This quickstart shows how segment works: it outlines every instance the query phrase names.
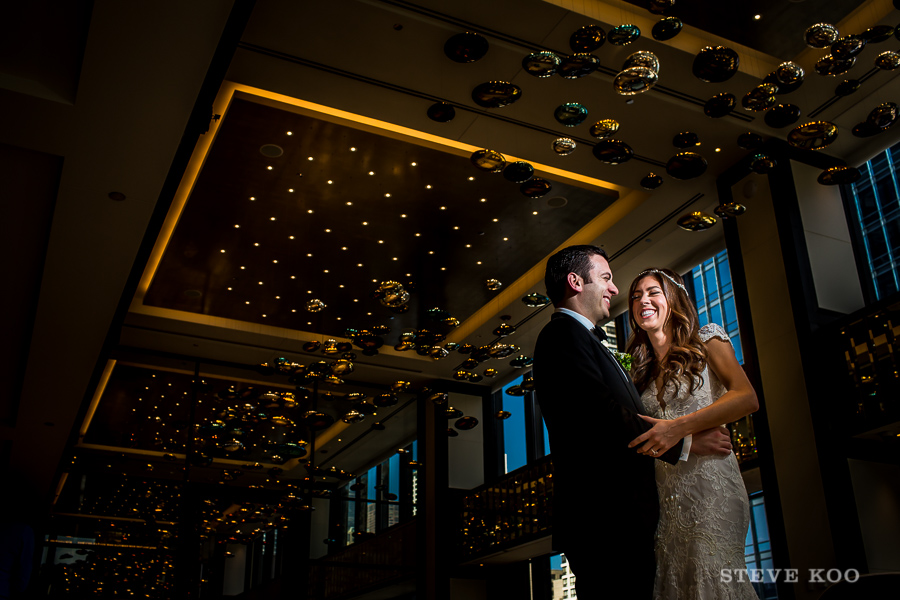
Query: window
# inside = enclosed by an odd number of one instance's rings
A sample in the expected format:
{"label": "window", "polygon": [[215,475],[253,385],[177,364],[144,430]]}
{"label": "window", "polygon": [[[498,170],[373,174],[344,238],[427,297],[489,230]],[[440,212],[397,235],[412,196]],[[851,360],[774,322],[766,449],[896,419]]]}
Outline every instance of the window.
{"label": "window", "polygon": [[900,277],[897,270],[900,265],[900,173],[900,143],[870,160],[860,167],[861,177],[857,182],[845,189],[852,201],[851,216],[849,220],[857,230],[861,247],[856,250],[863,254],[876,300],[900,290]]}
{"label": "window", "polygon": [[738,362],[743,365],[742,349],[727,251],[723,251],[691,269],[691,276],[686,278],[686,283],[693,281],[695,301],[701,327],[711,322],[721,325],[731,339]]}
{"label": "window", "polygon": [[745,543],[745,560],[748,571],[755,569],[763,570],[763,581],[752,583],[759,596],[762,600],[777,599],[776,585],[769,574],[773,571],[764,571],[770,569],[774,569],[771,547],[771,543],[768,530],[763,493],[759,492],[750,496],[750,524]]}
{"label": "window", "polygon": [[417,444],[415,441],[410,444],[384,461],[348,482],[341,495],[341,513],[345,533],[340,545],[349,545],[399,523],[403,520],[416,514],[417,490],[417,472],[415,466],[417,459]]}
{"label": "window", "polygon": [[525,420],[526,405],[525,396],[512,396],[506,393],[509,388],[520,385],[524,377],[524,374],[505,385],[502,390],[502,404],[503,410],[510,412],[511,416],[503,421],[504,457],[503,473],[508,473],[527,464],[526,419]]}
{"label": "window", "polygon": [[549,438],[549,433],[544,420],[542,419],[543,434],[544,446],[544,456],[548,456],[551,452]]}
{"label": "window", "polygon": [[[694,298],[698,314],[700,327],[712,322],[722,326],[730,338],[739,364],[744,364],[741,339],[735,305],[734,294],[727,251],[722,251],[693,268],[684,278],[686,284],[693,282]],[[739,462],[757,457],[757,448],[752,414],[729,425],[736,454]]]}

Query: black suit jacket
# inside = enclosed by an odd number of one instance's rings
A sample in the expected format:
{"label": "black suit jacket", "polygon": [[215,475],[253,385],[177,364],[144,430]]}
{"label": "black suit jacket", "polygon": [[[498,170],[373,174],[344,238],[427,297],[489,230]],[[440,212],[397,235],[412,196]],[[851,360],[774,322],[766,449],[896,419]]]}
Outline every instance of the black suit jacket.
{"label": "black suit jacket", "polygon": [[[627,448],[627,443],[651,427],[637,415],[643,411],[634,385],[599,339],[574,318],[564,313],[555,313],[540,334],[535,347],[533,372],[538,401],[549,431],[554,474],[553,523],[554,549],[564,552],[573,540],[588,535],[601,535],[597,544],[615,546],[619,538],[652,549],[659,511],[653,459]],[[678,461],[682,447],[681,442],[658,458],[674,464]]]}

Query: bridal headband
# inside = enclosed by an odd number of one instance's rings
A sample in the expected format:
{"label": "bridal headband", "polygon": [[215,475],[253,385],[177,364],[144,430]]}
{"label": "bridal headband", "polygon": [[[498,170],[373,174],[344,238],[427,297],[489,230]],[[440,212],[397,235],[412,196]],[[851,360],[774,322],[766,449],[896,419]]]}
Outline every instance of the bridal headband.
{"label": "bridal headband", "polygon": [[673,277],[662,271],[657,269],[649,269],[644,271],[637,276],[638,279],[643,276],[652,273],[661,275],[668,279],[672,283],[686,293],[688,293],[684,285],[676,281]]}

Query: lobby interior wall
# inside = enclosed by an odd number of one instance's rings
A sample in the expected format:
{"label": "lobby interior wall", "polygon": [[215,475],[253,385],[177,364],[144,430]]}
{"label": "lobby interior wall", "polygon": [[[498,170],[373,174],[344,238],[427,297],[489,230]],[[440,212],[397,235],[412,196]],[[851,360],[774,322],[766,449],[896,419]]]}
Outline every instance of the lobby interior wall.
{"label": "lobby interior wall", "polygon": [[863,307],[864,300],[856,265],[852,244],[839,187],[821,185],[816,181],[821,169],[792,160],[791,164],[803,225],[803,229],[815,286],[817,303],[820,308],[842,313],[851,313]]}
{"label": "lobby interior wall", "polygon": [[328,545],[323,541],[329,538],[328,532],[330,519],[330,508],[331,504],[328,499],[320,498],[314,498],[311,504],[313,511],[313,517],[311,521],[310,550],[310,558],[315,559],[323,557],[327,555],[329,550]]}
{"label": "lobby interior wall", "polygon": [[236,596],[244,593],[247,555],[248,546],[243,544],[228,544],[226,550],[232,553],[231,557],[226,558],[223,589],[223,596]]}
{"label": "lobby interior wall", "polygon": [[[467,489],[472,489],[484,484],[484,423],[480,423],[473,430],[459,431],[459,435],[448,440],[449,465],[449,484],[450,488]],[[451,393],[447,406],[461,410],[466,415],[475,416],[481,421],[483,399],[481,397],[456,393]],[[450,419],[447,427],[452,427],[455,419]]]}
{"label": "lobby interior wall", "polygon": [[893,572],[900,572],[900,511],[900,465],[850,459],[850,471],[867,560],[870,573]]}
{"label": "lobby interior wall", "polygon": [[480,579],[464,579],[454,578],[450,580],[450,600],[487,600],[488,596],[485,581]]}
{"label": "lobby interior wall", "polygon": [[[791,568],[797,568],[804,572],[811,568],[830,568],[835,566],[835,558],[824,495],[797,330],[792,307],[783,247],[778,228],[772,190],[767,177],[751,173],[731,187],[734,198],[748,207],[747,213],[736,220],[756,349],[776,473]],[[803,581],[794,584],[795,598],[802,599],[816,597]]]}

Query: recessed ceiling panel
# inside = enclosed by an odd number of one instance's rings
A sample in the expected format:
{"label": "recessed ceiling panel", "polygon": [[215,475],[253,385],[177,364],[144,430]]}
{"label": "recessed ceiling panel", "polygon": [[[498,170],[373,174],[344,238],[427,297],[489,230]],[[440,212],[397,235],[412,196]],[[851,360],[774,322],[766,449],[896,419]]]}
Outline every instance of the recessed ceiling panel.
{"label": "recessed ceiling panel", "polygon": [[[436,328],[425,312],[437,306],[462,321],[497,294],[484,284],[489,278],[512,283],[614,201],[609,193],[580,188],[543,174],[553,189],[542,198],[529,198],[501,174],[478,171],[463,151],[448,152],[346,125],[238,98],[231,104],[146,295],[144,304],[195,313],[338,336],[346,329],[388,325],[395,333],[402,328]],[[379,303],[374,294],[381,281],[399,281],[411,294],[408,311],[403,314]],[[307,310],[311,300],[320,300],[325,306],[314,313]],[[568,202],[549,202],[563,196]]]}

